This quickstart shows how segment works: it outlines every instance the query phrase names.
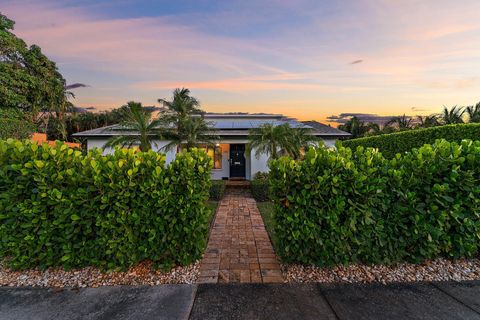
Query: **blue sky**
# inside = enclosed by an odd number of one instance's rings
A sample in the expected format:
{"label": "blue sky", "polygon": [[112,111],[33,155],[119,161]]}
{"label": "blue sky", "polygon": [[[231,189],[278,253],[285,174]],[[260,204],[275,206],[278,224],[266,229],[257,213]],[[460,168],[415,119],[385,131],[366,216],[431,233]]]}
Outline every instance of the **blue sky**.
{"label": "blue sky", "polygon": [[155,104],[157,99],[168,97],[175,87],[189,87],[207,111],[275,112],[306,119],[322,120],[331,114],[345,113],[412,114],[437,112],[445,105],[471,105],[480,99],[480,1],[404,0],[289,1],[285,0],[254,1],[24,1],[0,0],[2,13],[16,21],[15,33],[31,44],[36,43],[56,62],[69,83],[86,83],[90,87],[77,89],[75,104],[82,106],[95,106],[100,109],[117,107],[129,100],[140,101],[147,105]]}

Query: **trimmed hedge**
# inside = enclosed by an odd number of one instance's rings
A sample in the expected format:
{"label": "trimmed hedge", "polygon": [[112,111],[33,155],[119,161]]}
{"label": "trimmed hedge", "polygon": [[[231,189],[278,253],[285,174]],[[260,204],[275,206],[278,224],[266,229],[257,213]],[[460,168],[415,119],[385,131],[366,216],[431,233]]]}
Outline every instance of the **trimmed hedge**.
{"label": "trimmed hedge", "polygon": [[12,119],[4,118],[0,118],[0,139],[14,138],[19,139],[24,139],[29,137],[36,130],[36,126],[24,120]]}
{"label": "trimmed hedge", "polygon": [[438,139],[442,139],[459,142],[463,139],[480,140],[480,123],[470,123],[468,124],[459,124],[447,125],[423,129],[418,129],[405,131],[394,133],[348,140],[341,142],[343,146],[355,149],[359,146],[377,148],[381,151],[384,156],[391,159],[398,153],[403,153],[422,146],[425,144],[432,144]]}
{"label": "trimmed hedge", "polygon": [[341,146],[336,151],[323,148],[309,150],[303,161],[296,162],[289,158],[282,158],[271,163],[270,178],[275,207],[276,232],[278,239],[278,250],[285,262],[297,262],[307,264],[328,265],[358,263],[384,263],[388,264],[405,261],[416,262],[441,256],[452,258],[473,256],[478,252],[480,240],[480,142],[467,140],[457,143],[440,140],[432,145],[427,145],[389,160],[374,149],[359,147],[354,151]]}
{"label": "trimmed hedge", "polygon": [[124,269],[145,259],[152,259],[158,267],[167,268],[177,264],[186,265],[200,258],[205,246],[209,212],[204,205],[209,196],[211,160],[203,151],[195,150],[178,154],[173,162],[165,167],[165,156],[154,152],[136,152],[132,150],[118,149],[112,155],[102,155],[102,149],[90,151],[85,155],[58,142],[55,147],[10,139],[0,142],[0,257],[6,258],[8,265],[15,268],[62,266],[68,268],[92,265],[107,269],[120,268]]}
{"label": "trimmed hedge", "polygon": [[267,201],[270,199],[270,195],[268,177],[268,173],[264,172],[257,172],[251,182],[251,193],[253,197],[256,201],[262,202]]}
{"label": "trimmed hedge", "polygon": [[226,186],[226,181],[222,180],[213,180],[209,191],[209,199],[213,201],[220,201],[223,197],[225,192]]}

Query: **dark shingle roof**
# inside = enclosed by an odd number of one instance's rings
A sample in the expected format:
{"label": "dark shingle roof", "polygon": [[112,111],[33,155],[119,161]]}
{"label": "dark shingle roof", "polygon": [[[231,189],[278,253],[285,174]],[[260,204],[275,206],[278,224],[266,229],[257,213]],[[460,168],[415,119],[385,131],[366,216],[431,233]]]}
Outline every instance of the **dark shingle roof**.
{"label": "dark shingle roof", "polygon": [[[260,127],[262,124],[271,123],[274,125],[280,125],[285,123],[289,123],[291,127],[297,128],[300,127],[314,128],[313,134],[317,136],[330,137],[348,137],[350,134],[335,128],[330,127],[315,121],[309,121],[301,122],[295,119],[285,117],[281,115],[257,114],[259,115],[249,114],[247,115],[243,114],[239,115],[229,114],[225,115],[219,114],[206,114],[205,117],[207,121],[211,123],[213,128],[217,130],[220,136],[225,135],[231,136],[232,135],[244,136],[248,135],[248,130],[254,128]],[[109,126],[72,134],[76,137],[94,137],[124,135],[134,135],[138,133],[132,131],[126,130],[119,124]]]}
{"label": "dark shingle roof", "polygon": [[348,137],[352,135],[351,134],[347,132],[341,130],[321,123],[316,121],[302,121],[302,123],[313,128],[319,133],[327,135],[338,136]]}

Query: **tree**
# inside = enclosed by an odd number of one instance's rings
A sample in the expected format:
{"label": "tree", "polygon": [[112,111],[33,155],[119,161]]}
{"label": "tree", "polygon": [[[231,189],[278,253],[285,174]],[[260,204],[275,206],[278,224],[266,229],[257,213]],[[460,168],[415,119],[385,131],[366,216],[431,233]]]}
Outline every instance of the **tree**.
{"label": "tree", "polygon": [[47,110],[51,111],[59,106],[64,105],[67,99],[65,93],[65,80],[59,72],[54,62],[48,59],[41,51],[40,47],[33,45],[28,47],[24,41],[13,34],[14,22],[0,13],[0,106],[4,108],[19,108],[25,111],[30,111],[35,115],[42,110]]}
{"label": "tree", "polygon": [[166,129],[165,136],[171,142],[164,147],[167,150],[177,147],[184,147],[188,149],[204,145],[213,145],[218,138],[211,124],[203,118],[204,111],[200,109],[200,104],[198,100],[190,95],[189,89],[183,88],[178,88],[174,90],[172,100],[158,99],[158,102],[162,103],[164,107],[159,116],[159,120]]}
{"label": "tree", "polygon": [[461,107],[453,106],[450,110],[446,107],[444,107],[444,109],[441,115],[440,116],[440,120],[441,120],[443,124],[452,124],[463,123],[463,117],[465,110]]}
{"label": "tree", "polygon": [[412,129],[412,119],[404,114],[403,116],[394,117],[386,123],[386,126],[391,126],[393,125],[397,130],[402,131]]}
{"label": "tree", "polygon": [[127,116],[127,120],[121,123],[121,130],[127,132],[121,135],[112,137],[104,146],[104,148],[113,147],[115,146],[130,147],[138,145],[141,151],[146,151],[151,150],[153,141],[163,139],[162,128],[160,127],[161,121],[151,119],[152,115],[150,111],[146,111],[140,103],[134,102],[132,101],[127,104],[128,111]]}
{"label": "tree", "polygon": [[469,122],[472,123],[479,123],[480,121],[480,102],[479,102],[474,106],[470,106],[466,107],[466,111],[469,117]]}
{"label": "tree", "polygon": [[364,122],[359,120],[358,118],[354,116],[344,124],[337,127],[341,130],[348,132],[352,134],[352,138],[356,138],[364,136],[369,130],[368,126],[366,126]]}
{"label": "tree", "polygon": [[302,155],[302,149],[317,145],[319,141],[317,137],[312,134],[312,128],[303,127],[291,128],[288,124],[284,124],[284,133],[287,137],[288,144],[284,148],[286,153],[291,156],[295,159],[299,159]]}
{"label": "tree", "polygon": [[250,152],[254,149],[257,159],[262,154],[267,154],[272,159],[278,158],[280,151],[295,158],[300,158],[302,147],[307,147],[319,141],[315,136],[311,135],[311,129],[307,128],[293,128],[287,123],[280,125],[275,125],[272,123],[266,123],[257,128],[249,129],[249,141],[247,145],[247,151]]}
{"label": "tree", "polygon": [[436,126],[440,125],[437,115],[430,115],[426,116],[417,116],[417,118],[418,122],[417,127],[423,128],[427,128]]}

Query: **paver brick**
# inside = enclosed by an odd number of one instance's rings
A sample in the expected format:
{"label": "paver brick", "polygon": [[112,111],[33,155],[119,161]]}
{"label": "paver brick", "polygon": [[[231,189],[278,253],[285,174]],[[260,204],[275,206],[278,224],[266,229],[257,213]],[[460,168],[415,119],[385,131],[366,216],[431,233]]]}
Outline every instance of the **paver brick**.
{"label": "paver brick", "polygon": [[198,283],[235,282],[247,283],[256,282],[283,282],[282,273],[265,227],[255,201],[247,191],[242,189],[228,189],[224,198],[220,201],[204,258],[201,262]]}

